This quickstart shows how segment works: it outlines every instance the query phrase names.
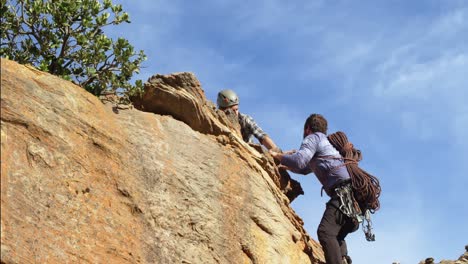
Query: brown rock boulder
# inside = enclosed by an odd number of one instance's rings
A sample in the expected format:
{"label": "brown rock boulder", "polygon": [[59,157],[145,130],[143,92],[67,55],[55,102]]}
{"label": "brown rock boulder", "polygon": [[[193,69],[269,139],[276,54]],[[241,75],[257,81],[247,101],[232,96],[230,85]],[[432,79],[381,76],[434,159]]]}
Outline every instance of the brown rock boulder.
{"label": "brown rock boulder", "polygon": [[[242,141],[236,132],[217,118],[208,105],[193,104],[190,111],[198,111],[197,118],[173,115],[167,116],[158,115],[172,113],[169,107],[166,113],[153,114],[131,109],[117,111],[110,105],[105,105],[83,89],[57,77],[2,59],[1,66],[1,263],[323,263],[323,253],[319,245],[309,238],[302,225],[302,221],[289,206],[289,200],[280,188],[281,177],[270,159]],[[181,87],[176,104],[189,104],[205,100],[202,94],[182,89],[193,84],[183,81],[165,81],[168,87]]]}
{"label": "brown rock boulder", "polygon": [[133,104],[137,109],[162,115],[168,115],[187,124],[193,129],[202,133],[215,135],[228,134],[232,131],[223,126],[230,127],[240,135],[239,126],[231,122],[222,111],[217,111],[214,104],[206,100],[205,96],[200,83],[192,73],[183,72],[183,73],[164,75],[157,74],[150,78],[145,84],[145,93],[141,96],[135,96],[131,98]]}

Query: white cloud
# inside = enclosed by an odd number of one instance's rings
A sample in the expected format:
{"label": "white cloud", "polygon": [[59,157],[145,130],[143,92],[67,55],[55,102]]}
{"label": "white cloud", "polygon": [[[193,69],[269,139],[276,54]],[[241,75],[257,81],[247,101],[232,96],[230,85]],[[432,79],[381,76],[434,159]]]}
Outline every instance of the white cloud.
{"label": "white cloud", "polygon": [[235,0],[225,4],[224,8],[229,8],[234,16],[234,20],[237,24],[232,24],[234,32],[239,34],[243,37],[252,37],[252,35],[265,34],[272,34],[279,35],[285,33],[289,35],[313,31],[324,28],[316,23],[309,23],[313,20],[313,15],[320,9],[324,1],[307,1],[299,2],[291,1],[287,2],[279,0],[263,0],[249,3],[249,5],[238,4]]}
{"label": "white cloud", "polygon": [[434,36],[442,36],[440,35],[451,36],[461,33],[468,28],[467,22],[468,20],[468,8],[461,8],[442,17],[437,21],[432,28],[430,34]]}
{"label": "white cloud", "polygon": [[[459,34],[468,31],[468,9],[460,9],[441,16],[426,28],[414,28],[400,36],[394,36],[395,40],[401,38],[400,44],[386,52],[389,56],[380,62],[375,71],[379,76],[379,80],[374,91],[377,96],[394,97],[401,97],[406,96],[414,98],[424,98],[447,88],[446,93],[450,95],[455,89],[458,91],[465,87],[464,83],[468,61],[468,48],[466,44],[468,38],[466,34]],[[405,37],[412,34],[414,38]]]}
{"label": "white cloud", "polygon": [[[467,124],[463,122],[468,114],[466,103],[468,92],[466,80],[466,74],[468,67],[468,53],[445,55],[426,63],[407,64],[402,62],[396,70],[382,73],[382,79],[375,87],[374,94],[380,101],[384,101],[391,106],[390,111],[397,113],[400,117],[402,128],[413,137],[425,140],[446,136],[457,138],[457,144],[466,145],[465,139],[460,135],[467,130]],[[440,129],[445,126],[449,129]]]}
{"label": "white cloud", "polygon": [[425,28],[412,28],[416,37],[412,39],[402,36],[395,36],[395,39],[399,39],[399,45],[392,47],[384,54],[388,54],[375,68],[375,79],[372,91],[373,98],[378,104],[387,106],[387,112],[399,117],[403,132],[414,138],[422,140],[430,140],[444,137],[455,137],[454,145],[467,146],[466,142],[460,135],[468,130],[464,122],[468,113],[466,103],[468,96],[466,77],[468,66],[468,57],[467,34],[461,34],[468,31],[468,9],[459,9],[440,16]]}
{"label": "white cloud", "polygon": [[[450,101],[459,99],[459,96],[466,92],[466,71],[468,68],[468,51],[464,53],[453,54],[442,56],[428,62],[414,63],[407,63],[401,57],[398,69],[389,70],[380,72],[383,78],[377,85],[375,91],[375,95],[390,98],[394,97],[415,99],[434,100],[433,95],[442,96],[442,98],[438,97],[437,99]],[[389,66],[385,66],[381,68],[386,68]],[[388,65],[391,63],[383,63]]]}

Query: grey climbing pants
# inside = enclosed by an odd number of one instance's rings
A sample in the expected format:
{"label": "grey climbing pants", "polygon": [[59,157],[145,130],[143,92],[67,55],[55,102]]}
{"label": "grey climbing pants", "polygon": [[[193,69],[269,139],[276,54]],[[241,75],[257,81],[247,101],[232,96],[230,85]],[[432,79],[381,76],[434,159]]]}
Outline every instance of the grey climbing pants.
{"label": "grey climbing pants", "polygon": [[327,202],[325,211],[322,218],[317,231],[318,239],[324,251],[327,264],[342,264],[343,257],[348,255],[345,237],[359,228],[359,223],[355,222],[349,217],[343,214],[339,209],[339,198],[333,197]]}

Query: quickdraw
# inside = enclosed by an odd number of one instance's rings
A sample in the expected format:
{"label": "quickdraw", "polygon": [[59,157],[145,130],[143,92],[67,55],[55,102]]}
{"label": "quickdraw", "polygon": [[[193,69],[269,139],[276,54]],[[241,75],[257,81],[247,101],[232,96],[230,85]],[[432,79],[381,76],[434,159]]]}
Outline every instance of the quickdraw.
{"label": "quickdraw", "polygon": [[375,234],[373,234],[372,229],[372,222],[370,218],[370,210],[365,210],[364,218],[367,223],[366,226],[363,221],[362,225],[363,229],[367,241],[375,241]]}

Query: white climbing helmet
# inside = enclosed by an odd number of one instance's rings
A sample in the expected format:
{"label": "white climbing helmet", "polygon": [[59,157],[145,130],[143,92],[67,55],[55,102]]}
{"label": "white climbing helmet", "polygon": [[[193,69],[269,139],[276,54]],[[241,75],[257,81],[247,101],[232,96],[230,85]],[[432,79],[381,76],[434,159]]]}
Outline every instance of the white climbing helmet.
{"label": "white climbing helmet", "polygon": [[226,108],[234,105],[238,105],[239,103],[239,99],[236,93],[233,91],[229,89],[227,89],[220,91],[218,94],[217,100],[217,104],[219,108]]}

